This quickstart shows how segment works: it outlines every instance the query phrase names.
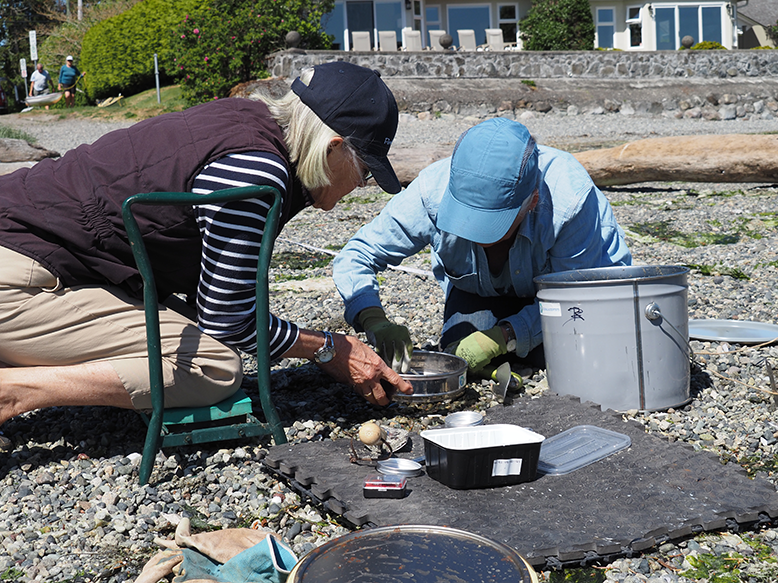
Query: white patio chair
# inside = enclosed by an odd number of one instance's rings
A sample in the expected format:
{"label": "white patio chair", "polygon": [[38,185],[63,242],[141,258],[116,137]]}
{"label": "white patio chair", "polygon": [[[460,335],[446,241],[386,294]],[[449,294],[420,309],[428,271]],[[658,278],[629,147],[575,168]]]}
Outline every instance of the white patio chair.
{"label": "white patio chair", "polygon": [[503,40],[503,35],[502,30],[498,28],[499,29],[485,29],[486,37],[486,49],[493,51],[505,51],[505,44]]}
{"label": "white patio chair", "polygon": [[475,37],[475,31],[471,29],[459,29],[457,31],[460,45],[458,50],[467,51],[475,51],[477,47]]}
{"label": "white patio chair", "polygon": [[397,43],[397,36],[395,31],[379,31],[379,51],[390,52],[398,50]]}
{"label": "white patio chair", "polygon": [[369,31],[351,31],[352,39],[352,51],[361,51],[368,52],[372,50]]}
{"label": "white patio chair", "polygon": [[430,50],[444,50],[444,47],[440,43],[440,38],[447,33],[443,30],[429,30],[430,44]]}
{"label": "white patio chair", "polygon": [[406,51],[422,51],[421,36],[421,32],[410,28],[404,28],[402,31],[402,39],[403,49]]}

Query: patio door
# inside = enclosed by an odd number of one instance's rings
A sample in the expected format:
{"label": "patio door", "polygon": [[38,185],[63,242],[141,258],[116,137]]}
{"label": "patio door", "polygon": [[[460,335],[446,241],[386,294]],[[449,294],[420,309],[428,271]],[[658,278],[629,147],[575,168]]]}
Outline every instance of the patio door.
{"label": "patio door", "polygon": [[371,46],[375,47],[376,45],[374,34],[373,2],[370,0],[358,0],[356,1],[347,1],[346,6],[348,29],[351,31],[369,31],[371,40]]}

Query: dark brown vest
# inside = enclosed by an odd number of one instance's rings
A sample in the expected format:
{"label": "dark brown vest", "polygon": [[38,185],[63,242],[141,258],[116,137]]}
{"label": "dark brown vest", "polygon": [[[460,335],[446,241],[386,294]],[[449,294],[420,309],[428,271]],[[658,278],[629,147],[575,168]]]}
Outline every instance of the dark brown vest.
{"label": "dark brown vest", "polygon": [[[0,177],[0,244],[38,260],[59,278],[66,287],[88,284],[111,284],[120,286],[138,297],[142,285],[130,248],[121,215],[121,203],[131,195],[141,192],[188,192],[196,175],[208,164],[228,154],[255,150],[273,153],[288,161],[288,155],[281,131],[262,102],[233,98],[211,102],[137,123],[129,128],[111,132],[90,145],[82,145],[57,160],[46,159],[31,167]],[[201,239],[191,207],[137,205],[134,209],[154,270],[161,298],[174,292],[191,293],[196,289],[200,268]],[[297,193],[286,197],[281,225],[302,207],[299,182],[287,184],[287,191]]]}

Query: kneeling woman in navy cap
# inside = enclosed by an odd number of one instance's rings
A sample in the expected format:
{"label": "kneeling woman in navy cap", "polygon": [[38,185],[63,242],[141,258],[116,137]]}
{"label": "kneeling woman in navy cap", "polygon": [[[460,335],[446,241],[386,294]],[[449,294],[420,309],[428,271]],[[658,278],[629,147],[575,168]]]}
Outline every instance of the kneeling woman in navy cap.
{"label": "kneeling woman in navy cap", "polygon": [[[373,176],[388,193],[398,193],[401,186],[386,156],[397,129],[398,111],[392,94],[375,71],[341,62],[316,65],[293,82],[292,89],[283,99],[223,99],[154,118],[108,134],[91,145],[82,145],[57,160],[49,159],[0,179],[0,424],[20,413],[51,406],[96,405],[149,409],[151,405],[141,281],[121,218],[121,202],[138,192],[205,192],[248,185],[271,185],[283,193],[281,227],[307,205],[330,211],[341,198]],[[159,311],[166,407],[213,405],[234,393],[240,386],[243,368],[237,348],[250,353],[256,349],[255,302],[256,265],[269,204],[260,199],[192,207],[136,207],[135,213],[149,252],[161,299],[178,293],[196,297],[197,315],[191,319],[169,308]],[[405,393],[413,390],[369,348],[351,336],[302,329],[271,314],[270,356],[309,358],[337,380],[353,385],[371,403],[387,404],[382,378]]]}

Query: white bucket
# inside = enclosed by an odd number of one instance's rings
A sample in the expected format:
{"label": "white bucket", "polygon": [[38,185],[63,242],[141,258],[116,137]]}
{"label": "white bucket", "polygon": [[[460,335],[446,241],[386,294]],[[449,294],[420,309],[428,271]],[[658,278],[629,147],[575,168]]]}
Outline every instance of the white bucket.
{"label": "white bucket", "polygon": [[617,411],[636,409],[652,411],[682,406],[690,401],[690,364],[688,338],[687,277],[689,269],[681,266],[628,266],[566,271],[536,277],[534,281],[537,286],[549,387],[558,394],[570,394]]}

